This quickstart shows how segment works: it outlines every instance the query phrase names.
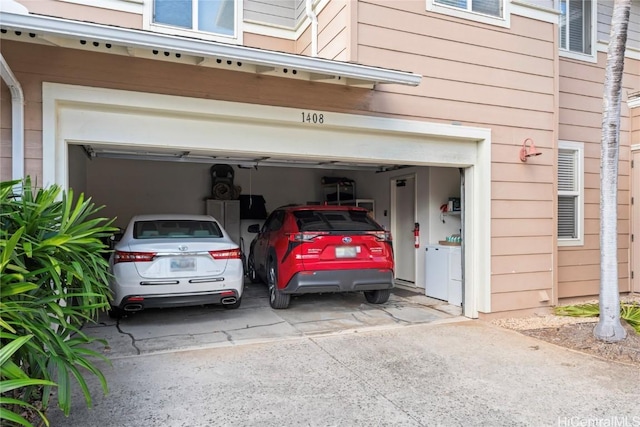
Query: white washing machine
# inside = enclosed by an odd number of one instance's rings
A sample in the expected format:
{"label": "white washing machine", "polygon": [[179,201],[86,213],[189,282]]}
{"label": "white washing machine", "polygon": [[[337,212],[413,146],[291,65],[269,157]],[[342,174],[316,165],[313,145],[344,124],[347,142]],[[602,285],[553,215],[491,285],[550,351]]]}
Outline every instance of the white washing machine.
{"label": "white washing machine", "polygon": [[425,249],[426,253],[425,271],[425,294],[426,296],[446,301],[450,304],[460,306],[462,302],[461,254],[461,246],[427,245]]}

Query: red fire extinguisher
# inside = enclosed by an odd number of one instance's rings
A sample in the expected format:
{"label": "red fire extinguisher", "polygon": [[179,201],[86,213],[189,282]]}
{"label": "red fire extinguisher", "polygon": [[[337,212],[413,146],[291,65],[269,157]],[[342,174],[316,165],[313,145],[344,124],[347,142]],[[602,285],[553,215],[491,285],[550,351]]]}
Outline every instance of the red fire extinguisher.
{"label": "red fire extinguisher", "polygon": [[419,248],[420,244],[420,227],[419,223],[416,222],[414,226],[414,244],[415,248]]}

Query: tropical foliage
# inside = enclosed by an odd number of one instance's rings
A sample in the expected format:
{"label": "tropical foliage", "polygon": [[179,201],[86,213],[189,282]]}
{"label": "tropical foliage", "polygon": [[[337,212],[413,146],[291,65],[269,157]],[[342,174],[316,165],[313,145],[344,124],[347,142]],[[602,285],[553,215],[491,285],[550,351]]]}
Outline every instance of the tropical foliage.
{"label": "tropical foliage", "polygon": [[[589,303],[585,304],[564,306],[559,306],[554,309],[554,313],[558,315],[577,317],[598,317],[600,313],[599,304],[597,303]],[[620,316],[640,334],[640,303],[621,303]]]}
{"label": "tropical foliage", "polygon": [[[36,190],[28,177],[23,181],[0,182],[0,308],[2,315],[0,322],[0,417],[14,425],[31,425],[30,420],[21,415],[25,410],[47,408],[52,395],[57,396],[57,404],[68,416],[71,406],[71,387],[79,384],[87,404],[91,407],[91,394],[84,377],[89,374],[97,376],[106,394],[107,380],[96,364],[97,359],[109,362],[99,353],[87,348],[95,340],[81,331],[84,324],[95,321],[99,312],[107,308],[109,294],[106,255],[108,248],[102,241],[115,231],[111,226],[112,220],[97,217],[98,208],[81,194],[74,200],[73,191],[63,192],[59,185]],[[38,412],[46,424],[46,417],[42,412]]]}

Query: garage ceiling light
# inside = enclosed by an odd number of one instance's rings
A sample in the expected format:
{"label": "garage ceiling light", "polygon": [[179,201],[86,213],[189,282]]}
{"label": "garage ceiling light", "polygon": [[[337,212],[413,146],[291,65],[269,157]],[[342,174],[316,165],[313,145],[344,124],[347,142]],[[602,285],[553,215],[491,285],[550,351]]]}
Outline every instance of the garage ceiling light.
{"label": "garage ceiling light", "polygon": [[275,75],[284,77],[342,84],[347,85],[372,87],[376,83],[386,83],[416,86],[420,84],[422,76],[413,73],[319,58],[227,44],[186,37],[160,34],[152,32],[38,15],[24,14],[0,11],[0,27],[2,31],[2,38],[60,46],[70,48],[90,50],[123,55],[142,56],[146,58],[221,68],[233,67],[233,70]]}

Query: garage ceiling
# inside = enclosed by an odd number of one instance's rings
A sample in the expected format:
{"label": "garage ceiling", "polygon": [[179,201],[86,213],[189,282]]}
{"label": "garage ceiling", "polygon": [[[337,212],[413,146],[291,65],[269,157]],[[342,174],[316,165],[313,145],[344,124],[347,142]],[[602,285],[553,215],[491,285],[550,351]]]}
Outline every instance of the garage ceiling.
{"label": "garage ceiling", "polygon": [[394,165],[375,163],[347,162],[283,157],[268,157],[259,155],[251,156],[239,156],[235,153],[223,152],[183,151],[170,148],[156,148],[152,150],[129,149],[119,146],[97,145],[81,145],[89,159],[98,158],[105,158],[189,163],[214,164],[229,164],[236,165],[242,168],[257,168],[261,166],[276,167],[287,167],[325,169],[364,170],[379,172],[383,172],[405,168],[411,165]]}

